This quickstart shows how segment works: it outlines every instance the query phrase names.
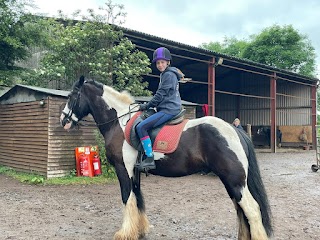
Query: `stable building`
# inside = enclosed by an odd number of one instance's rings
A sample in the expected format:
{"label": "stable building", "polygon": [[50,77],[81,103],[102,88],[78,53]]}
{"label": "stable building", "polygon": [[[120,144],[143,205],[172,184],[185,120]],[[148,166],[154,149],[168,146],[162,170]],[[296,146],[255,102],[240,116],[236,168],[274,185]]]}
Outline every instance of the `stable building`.
{"label": "stable building", "polygon": [[[292,72],[222,54],[155,36],[145,33],[125,28],[119,27],[127,38],[141,51],[145,52],[151,60],[154,49],[162,46],[166,47],[171,51],[173,58],[173,65],[179,68],[185,74],[189,81],[180,84],[180,92],[183,99],[189,102],[200,104],[197,108],[197,118],[207,114],[221,118],[228,122],[232,123],[235,118],[239,118],[243,127],[251,129],[253,143],[256,147],[263,146],[269,147],[272,153],[277,151],[277,132],[282,131],[282,147],[302,147],[311,146],[315,148],[316,140],[316,90],[319,79],[300,75]],[[158,86],[159,74],[154,64],[151,64],[152,73],[143,76],[143,80],[149,82],[149,90],[155,92]],[[39,59],[40,52],[36,52],[34,60]],[[50,86],[50,88],[59,88],[57,80],[57,86]],[[204,114],[202,107],[207,109]]]}
{"label": "stable building", "polygon": [[[304,76],[288,71],[279,69],[247,60],[240,59],[158,37],[124,28],[124,35],[135,44],[138,49],[146,53],[151,60],[154,49],[162,46],[166,47],[171,51],[173,58],[173,66],[178,67],[190,81],[180,85],[180,93],[184,100],[208,106],[208,114],[223,119],[231,124],[235,118],[239,118],[244,127],[251,126],[253,144],[258,145],[269,145],[271,152],[276,152],[277,146],[277,131],[282,131],[282,146],[292,147],[311,146],[315,147],[316,141],[316,92],[319,79]],[[145,76],[144,80],[149,82],[149,89],[155,92],[157,88],[159,74],[153,63],[152,73]],[[202,116],[200,110],[198,116]]]}

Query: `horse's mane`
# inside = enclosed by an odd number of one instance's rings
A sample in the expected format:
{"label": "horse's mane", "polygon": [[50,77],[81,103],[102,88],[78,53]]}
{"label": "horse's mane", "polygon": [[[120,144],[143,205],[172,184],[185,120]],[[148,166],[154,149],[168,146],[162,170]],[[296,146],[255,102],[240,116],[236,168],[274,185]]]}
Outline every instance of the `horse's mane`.
{"label": "horse's mane", "polygon": [[121,102],[128,104],[134,103],[135,101],[133,97],[129,92],[125,90],[121,92],[120,92],[116,90],[112,87],[101,83],[97,81],[90,79],[89,79],[85,81],[87,82],[85,83],[89,83],[100,89],[104,90],[103,91],[108,93],[108,95],[113,97],[113,99],[116,99],[120,101]]}
{"label": "horse's mane", "polygon": [[104,91],[106,91],[115,98],[124,103],[130,104],[135,102],[134,98],[133,97],[129,92],[125,90],[121,92],[120,92],[109,86],[105,85],[104,86]]}
{"label": "horse's mane", "polygon": [[101,83],[92,79],[86,79],[85,83],[87,83],[91,84],[100,89],[103,89],[104,84]]}

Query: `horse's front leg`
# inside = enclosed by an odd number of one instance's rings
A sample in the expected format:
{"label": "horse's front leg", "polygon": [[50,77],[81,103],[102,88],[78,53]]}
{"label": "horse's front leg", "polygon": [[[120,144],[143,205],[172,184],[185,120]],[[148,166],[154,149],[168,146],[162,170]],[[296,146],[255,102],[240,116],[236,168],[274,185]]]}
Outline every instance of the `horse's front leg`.
{"label": "horse's front leg", "polygon": [[120,184],[122,199],[124,205],[123,220],[122,226],[120,230],[115,234],[114,239],[117,240],[136,240],[145,236],[149,229],[149,222],[146,216],[145,211],[144,201],[142,193],[140,189],[140,185],[137,185],[133,178],[133,173],[134,165],[137,155],[137,151],[135,150],[125,142],[123,148],[123,157],[124,161],[120,163],[115,163],[115,167]]}

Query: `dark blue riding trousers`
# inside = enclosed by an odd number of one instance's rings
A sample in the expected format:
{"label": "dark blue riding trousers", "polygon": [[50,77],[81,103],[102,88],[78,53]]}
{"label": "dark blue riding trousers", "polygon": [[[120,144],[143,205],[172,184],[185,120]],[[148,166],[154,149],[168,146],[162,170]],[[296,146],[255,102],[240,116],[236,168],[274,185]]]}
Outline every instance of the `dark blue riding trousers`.
{"label": "dark blue riding trousers", "polygon": [[149,130],[158,126],[168,121],[174,117],[175,115],[168,114],[160,111],[161,112],[157,112],[144,120],[137,125],[136,129],[138,134],[140,138],[141,139],[147,136],[148,136],[148,132]]}

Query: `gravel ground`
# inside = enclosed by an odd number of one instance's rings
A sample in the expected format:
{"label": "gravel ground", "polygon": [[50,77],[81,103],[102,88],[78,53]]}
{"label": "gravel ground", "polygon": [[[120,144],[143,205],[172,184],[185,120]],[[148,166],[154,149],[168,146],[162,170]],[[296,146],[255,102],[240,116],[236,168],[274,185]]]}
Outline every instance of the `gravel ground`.
{"label": "gravel ground", "polygon": [[[48,239],[52,240],[59,239],[112,239],[113,235],[121,225],[122,219],[122,205],[119,184],[83,186],[36,186],[23,184],[0,174],[0,239],[21,239],[25,240]],[[176,178],[167,178],[155,176],[142,177],[142,187],[146,202],[147,214],[152,225],[151,230],[146,239],[151,240],[206,239],[237,239],[237,229],[236,214],[232,203],[219,179],[211,174],[205,175],[196,174],[191,176]],[[257,153],[262,176],[264,181],[273,215],[274,235],[273,239],[283,240],[288,239],[320,239],[320,171],[315,173],[311,171],[311,165],[316,163],[314,151],[301,151],[275,153]]]}

